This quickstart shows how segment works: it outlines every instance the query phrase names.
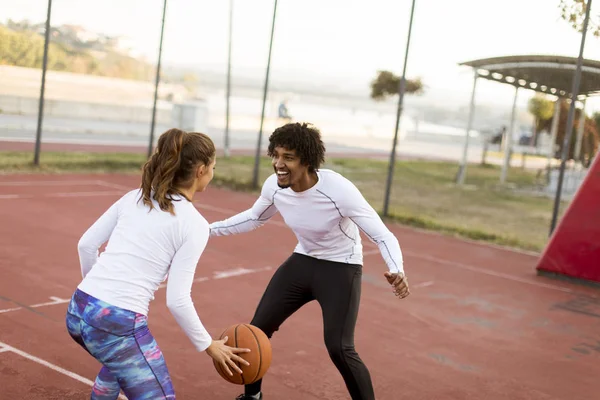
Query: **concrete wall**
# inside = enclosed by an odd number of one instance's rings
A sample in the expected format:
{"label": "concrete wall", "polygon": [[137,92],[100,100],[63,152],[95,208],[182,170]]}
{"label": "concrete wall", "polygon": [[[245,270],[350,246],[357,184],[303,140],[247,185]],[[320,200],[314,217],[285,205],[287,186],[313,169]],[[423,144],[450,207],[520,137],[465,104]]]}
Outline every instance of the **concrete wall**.
{"label": "concrete wall", "polygon": [[[154,96],[154,82],[140,81],[54,71],[47,71],[46,77],[44,115],[49,117],[134,123],[150,123]],[[0,113],[37,116],[38,111],[41,80],[41,69],[19,67],[0,65]],[[172,102],[160,99],[172,98],[174,102],[186,101],[187,91],[183,86],[165,83],[160,83],[159,88],[159,101],[157,105],[157,124],[171,124]]]}
{"label": "concrete wall", "polygon": [[[142,105],[151,107],[154,96],[154,81],[139,81],[54,71],[46,71],[45,98],[49,99],[108,104],[116,104],[128,106],[133,105]],[[40,95],[41,75],[41,69],[28,68],[0,65],[0,96],[13,96],[37,99]],[[159,86],[159,99],[170,97],[175,101],[184,101],[188,96],[187,91],[182,85],[172,84],[162,82]]]}
{"label": "concrete wall", "polygon": [[[141,106],[127,106],[103,103],[96,103],[66,100],[46,99],[44,105],[44,116],[62,118],[87,119],[103,121],[128,122],[147,122],[151,120],[152,112],[152,108]],[[35,98],[12,96],[4,96],[0,95],[0,110],[5,114],[30,115],[37,115],[39,106],[39,99]],[[161,102],[161,104],[157,104],[157,114],[156,112],[157,123],[170,123],[173,106],[169,103]]]}

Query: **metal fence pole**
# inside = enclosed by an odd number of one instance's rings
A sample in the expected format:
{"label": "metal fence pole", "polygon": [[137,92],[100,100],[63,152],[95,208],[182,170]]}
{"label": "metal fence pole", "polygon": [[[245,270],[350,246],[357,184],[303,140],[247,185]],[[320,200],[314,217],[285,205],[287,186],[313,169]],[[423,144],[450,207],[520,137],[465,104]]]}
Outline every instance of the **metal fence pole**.
{"label": "metal fence pole", "polygon": [[150,135],[147,155],[149,158],[152,154],[154,140],[154,136],[156,117],[158,90],[160,79],[161,64],[162,50],[164,30],[166,10],[167,4],[167,0],[164,0],[162,18],[160,39],[159,46],[158,58],[156,74],[155,83],[154,100],[153,105],[151,125]]}
{"label": "metal fence pole", "polygon": [[263,92],[263,96],[261,117],[260,126],[255,155],[255,159],[252,184],[252,187],[256,189],[258,185],[260,158],[261,146],[265,113],[266,100],[267,96],[271,59],[274,31],[276,18],[277,4],[277,0],[275,0],[274,4],[271,33],[269,47],[268,60],[267,65],[265,82]]}
{"label": "metal fence pole", "polygon": [[457,183],[460,185],[464,184],[466,177],[466,173],[468,161],[468,151],[470,135],[470,132],[472,129],[475,107],[475,101],[476,87],[479,76],[478,72],[475,68],[474,73],[472,91],[469,109],[468,119],[465,136],[465,141],[463,149],[462,159],[457,176]]}
{"label": "metal fence pole", "polygon": [[48,0],[47,17],[45,28],[45,37],[43,58],[42,71],[42,78],[41,83],[39,105],[35,145],[34,156],[34,165],[38,166],[40,158],[41,138],[44,105],[45,87],[47,64],[50,36],[50,24],[51,14],[52,0]]}
{"label": "metal fence pole", "polygon": [[408,58],[411,35],[415,5],[415,0],[412,0],[411,10],[405,54],[403,70],[399,86],[399,95],[396,119],[394,137],[391,152],[387,179],[385,193],[383,211],[383,216],[388,216],[389,202],[395,164],[396,152],[400,119],[403,106],[403,100],[405,92],[406,80],[406,73]]}
{"label": "metal fence pole", "polygon": [[504,147],[504,153],[503,164],[501,170],[500,182],[505,183],[507,178],[508,172],[510,168],[510,162],[512,158],[513,148],[513,139],[515,127],[515,123],[517,110],[517,101],[519,90],[519,86],[515,86],[515,91],[512,108],[511,115],[511,119],[510,126],[508,130],[505,134]]}
{"label": "metal fence pole", "polygon": [[558,215],[566,162],[569,153],[574,121],[575,104],[577,99],[581,77],[581,73],[583,60],[583,54],[591,7],[592,0],[587,0],[587,4],[578,59],[571,92],[572,96],[568,115],[564,141],[563,142],[561,162],[559,171],[559,175],[555,199],[551,224],[549,234],[551,236],[557,224]]}
{"label": "metal fence pole", "polygon": [[233,13],[233,4],[234,0],[230,0],[229,25],[228,53],[227,79],[226,88],[226,116],[224,138],[224,153],[225,157],[229,157],[230,153],[229,122],[230,124],[230,105],[231,83],[231,71],[232,37]]}

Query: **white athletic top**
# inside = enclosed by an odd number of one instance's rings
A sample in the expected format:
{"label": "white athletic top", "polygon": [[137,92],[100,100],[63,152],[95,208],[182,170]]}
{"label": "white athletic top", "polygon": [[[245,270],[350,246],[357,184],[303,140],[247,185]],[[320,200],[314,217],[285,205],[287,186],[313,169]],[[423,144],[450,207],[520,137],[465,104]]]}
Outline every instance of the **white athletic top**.
{"label": "white athletic top", "polygon": [[225,220],[212,223],[210,227],[210,236],[220,236],[248,232],[261,226],[279,211],[288,226],[292,229],[298,240],[294,252],[320,259],[357,264],[363,264],[362,244],[359,229],[363,231],[371,241],[377,244],[390,272],[404,272],[402,253],[397,239],[389,230],[376,212],[366,200],[354,184],[337,172],[325,169],[317,171],[318,182],[308,190],[298,193],[289,188],[283,189],[278,186],[276,174],[272,174],[264,183],[260,196],[251,208]]}
{"label": "white athletic top", "polygon": [[[173,195],[175,216],[160,209],[157,202],[153,200],[155,208],[151,210],[140,201],[141,189],[136,189],[129,192],[113,204],[83,235],[78,244],[78,249],[83,279],[78,288],[88,294],[117,307],[147,315],[150,302],[159,286],[168,277],[166,292],[166,303],[172,314],[198,351],[204,351],[213,340],[198,317],[191,298],[191,289],[197,264],[209,238],[209,224],[193,205],[183,196]],[[105,252],[98,256],[98,249],[109,239]]]}

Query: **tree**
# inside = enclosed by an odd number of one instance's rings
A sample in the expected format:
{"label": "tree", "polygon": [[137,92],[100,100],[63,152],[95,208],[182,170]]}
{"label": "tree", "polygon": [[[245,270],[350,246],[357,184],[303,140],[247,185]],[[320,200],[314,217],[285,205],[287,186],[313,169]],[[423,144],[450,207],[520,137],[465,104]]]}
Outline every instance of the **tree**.
{"label": "tree", "polygon": [[[580,156],[580,160],[585,167],[589,166],[595,154],[597,153],[600,146],[600,131],[596,125],[594,119],[585,116],[584,131]],[[555,144],[558,145],[558,151],[556,156],[560,157],[566,131],[566,124],[569,108],[568,102],[563,100],[560,104],[560,109],[559,120],[556,140]],[[579,123],[581,110],[576,108],[572,137],[575,139]],[[551,128],[552,118],[541,121],[540,128],[549,132]],[[568,154],[568,159],[573,159],[577,140],[571,140],[570,146]]]}
{"label": "tree", "polygon": [[596,125],[597,130],[600,132],[600,112],[595,112],[592,116],[592,118]]}
{"label": "tree", "polygon": [[[371,98],[378,101],[386,99],[388,96],[397,95],[398,93],[401,77],[397,76],[389,71],[379,70],[376,77],[371,83]],[[406,80],[405,93],[412,94],[419,94],[423,92],[423,85],[420,78],[412,80],[408,79]]]}
{"label": "tree", "polygon": [[[583,25],[587,8],[587,4],[586,0],[560,0],[559,7],[561,14],[561,18],[568,23],[580,33],[583,29]],[[600,13],[595,14],[591,14],[588,26],[588,30],[596,37],[600,37]],[[593,9],[590,13],[594,13]]]}
{"label": "tree", "polygon": [[534,119],[534,126],[532,138],[532,145],[537,145],[538,132],[540,131],[542,122],[549,120],[553,117],[554,111],[554,103],[550,100],[548,100],[543,94],[536,93],[536,95],[529,100],[528,107],[528,111],[533,115]]}
{"label": "tree", "polygon": [[[155,75],[155,67],[141,60],[137,60],[126,54],[122,54],[104,46],[93,52],[84,47],[77,47],[73,39],[62,31],[71,32],[68,28],[63,30],[63,26],[56,26],[51,28],[51,35],[52,39],[49,44],[47,69],[54,71],[63,71],[104,76],[151,81]],[[44,45],[44,24],[32,25],[26,21],[18,22],[9,20],[7,26],[0,23],[0,65],[6,65],[33,68],[42,68]]]}

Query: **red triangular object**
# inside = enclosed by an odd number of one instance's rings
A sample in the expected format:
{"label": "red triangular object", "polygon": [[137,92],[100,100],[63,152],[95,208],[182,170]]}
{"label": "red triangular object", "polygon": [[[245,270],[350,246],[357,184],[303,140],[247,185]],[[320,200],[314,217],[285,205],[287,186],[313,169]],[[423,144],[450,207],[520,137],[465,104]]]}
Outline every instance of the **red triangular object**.
{"label": "red triangular object", "polygon": [[600,156],[596,156],[577,192],[555,229],[541,256],[536,269],[541,272],[547,272],[554,273],[577,279],[600,282]]}

